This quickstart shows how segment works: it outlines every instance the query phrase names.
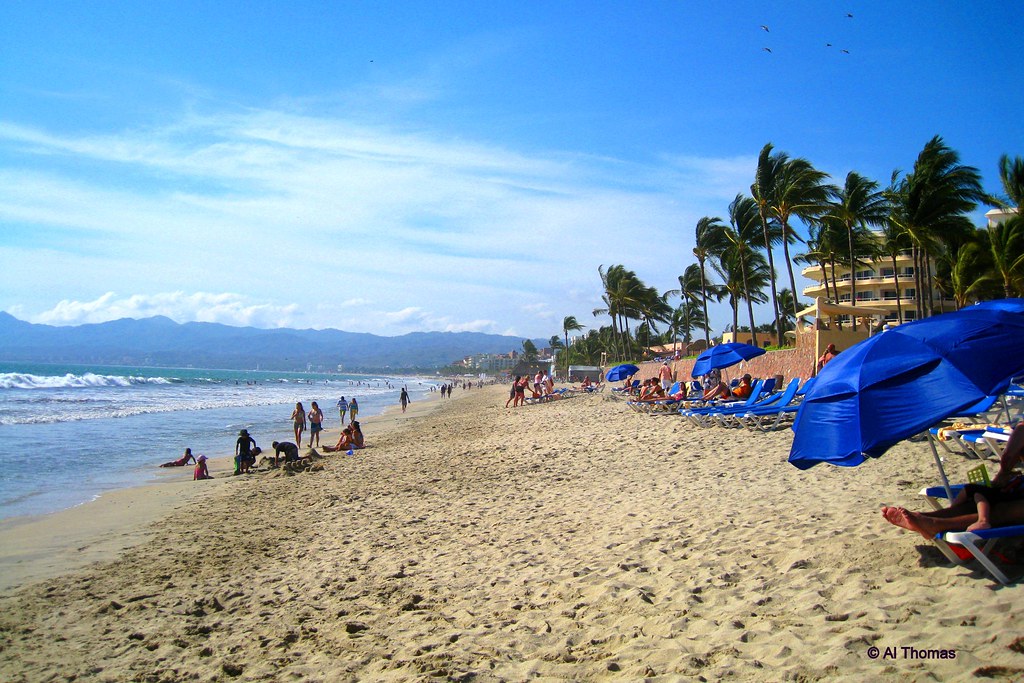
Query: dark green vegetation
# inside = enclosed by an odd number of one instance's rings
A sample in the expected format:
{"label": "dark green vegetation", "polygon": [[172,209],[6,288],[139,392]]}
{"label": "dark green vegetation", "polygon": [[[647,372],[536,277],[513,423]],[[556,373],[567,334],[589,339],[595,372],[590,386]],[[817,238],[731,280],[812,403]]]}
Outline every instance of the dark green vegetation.
{"label": "dark green vegetation", "polygon": [[[938,311],[936,296],[959,308],[979,300],[1024,295],[1024,224],[1019,208],[1024,200],[1024,158],[1003,156],[998,164],[1003,196],[990,195],[982,189],[980,171],[960,163],[959,155],[937,135],[924,146],[909,172],[894,171],[886,187],[851,170],[840,186],[804,158],[793,158],[768,144],[761,150],[749,196],[740,192],[727,208],[727,218],[704,216],[695,225],[694,263],[684,264],[676,289],[658,293],[624,265],[599,266],[604,306],[593,311],[595,317],[609,316],[612,324],[592,329],[569,345],[569,332],[581,329],[574,315],[566,317],[562,330],[568,350],[558,364],[596,364],[605,359],[642,358],[645,347],[711,338],[707,301],[727,301],[732,310],[732,330],[756,332],[774,332],[781,341],[803,305],[797,300],[794,264],[819,267],[827,299],[836,300],[836,270],[848,273],[877,262],[895,262],[899,254],[911,253],[914,263],[913,283],[896,287],[914,288],[914,317],[920,319]],[[968,214],[985,205],[1011,210],[1012,217],[992,227],[976,228]],[[755,324],[753,304],[770,304],[771,320],[759,326]],[[851,300],[857,301],[856,281],[853,277]],[[899,321],[906,317],[897,299]],[[790,253],[795,245],[801,245],[800,253]]]}

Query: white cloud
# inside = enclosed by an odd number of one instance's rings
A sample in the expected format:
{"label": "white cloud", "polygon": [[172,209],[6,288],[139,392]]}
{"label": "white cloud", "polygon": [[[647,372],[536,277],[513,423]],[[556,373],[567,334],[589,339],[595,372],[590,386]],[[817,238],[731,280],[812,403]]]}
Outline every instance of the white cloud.
{"label": "white cloud", "polygon": [[249,326],[265,328],[287,327],[295,324],[298,306],[294,304],[279,306],[263,303],[250,303],[243,296],[231,293],[214,294],[201,292],[186,294],[181,291],[151,295],[136,295],[120,298],[113,292],[109,292],[91,301],[62,300],[54,307],[30,318],[31,322],[56,325],[72,325],[101,322],[125,318],[143,318],[157,316],[165,316],[179,322],[213,322],[237,326]]}
{"label": "white cloud", "polygon": [[[282,324],[395,334],[417,329],[520,330],[532,336],[549,336],[565,314],[585,319],[599,303],[598,264],[625,263],[650,285],[667,289],[690,260],[695,220],[706,213],[720,213],[732,195],[748,186],[752,159],[669,158],[647,165],[559,152],[525,154],[502,145],[357,124],[335,118],[266,110],[188,117],[160,128],[75,136],[0,121],[0,244],[16,264],[0,275],[0,289],[11,299],[0,304],[44,311],[32,319],[71,323],[112,315],[163,314],[173,318],[272,326]],[[106,291],[175,292],[142,296],[103,299]],[[353,316],[352,311],[372,305],[386,313]],[[242,293],[230,295],[183,295],[184,290]],[[33,172],[15,165],[14,159],[32,161]],[[222,302],[202,297],[236,297]],[[47,263],[45,271],[30,264]]]}

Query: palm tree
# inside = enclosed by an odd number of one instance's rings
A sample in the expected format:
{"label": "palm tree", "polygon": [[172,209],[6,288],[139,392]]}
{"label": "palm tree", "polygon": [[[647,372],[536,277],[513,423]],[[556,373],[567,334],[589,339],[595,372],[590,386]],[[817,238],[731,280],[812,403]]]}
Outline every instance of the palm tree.
{"label": "palm tree", "polygon": [[790,311],[803,309],[804,305],[796,301],[791,290],[784,288],[779,290],[778,294],[780,305],[780,315],[787,332],[788,331],[795,328],[796,324],[796,315]]}
{"label": "palm tree", "polygon": [[1021,285],[1024,280],[1024,218],[1020,215],[1015,215],[1005,221],[989,226],[988,231],[993,266],[1001,281],[1005,297],[1010,298],[1021,289]]}
{"label": "palm tree", "polygon": [[937,265],[936,284],[943,293],[953,298],[958,310],[966,306],[972,300],[977,301],[998,296],[998,283],[994,273],[988,235],[985,231],[977,231],[973,240],[961,244],[954,250],[950,250]]}
{"label": "palm tree", "polygon": [[771,207],[774,201],[778,176],[788,160],[788,155],[781,153],[772,155],[773,145],[769,142],[764,146],[759,154],[754,183],[750,187],[751,196],[757,204],[763,235],[770,277],[771,299],[776,331],[781,340],[782,331],[779,314],[778,298],[776,288],[776,271],[773,254],[773,248],[779,238],[771,224]]}
{"label": "palm tree", "polygon": [[827,174],[814,168],[805,158],[794,158],[784,162],[775,178],[775,183],[769,208],[780,224],[783,249],[790,282],[790,291],[796,291],[795,277],[788,245],[800,240],[790,224],[791,218],[796,217],[806,222],[811,222],[826,212],[831,198],[837,191],[835,187],[826,183]]}
{"label": "palm tree", "polygon": [[897,267],[897,260],[902,252],[910,247],[910,235],[903,230],[895,215],[899,205],[895,203],[889,202],[890,216],[880,227],[879,255],[887,256],[891,259],[897,307],[897,323],[902,324],[904,317],[902,307],[902,294],[899,281],[899,271]]}
{"label": "palm tree", "polygon": [[760,224],[757,203],[751,198],[738,193],[728,207],[730,226],[723,230],[723,240],[726,246],[722,253],[728,253],[740,269],[743,297],[747,301],[753,345],[758,345],[754,321],[749,273],[754,259],[760,255],[756,247]]}
{"label": "palm tree", "polygon": [[[851,171],[847,176],[843,187],[836,192],[825,219],[834,221],[845,230],[847,238],[847,253],[851,278],[851,303],[856,306],[857,298],[857,257],[862,254],[855,246],[855,232],[858,227],[866,231],[868,226],[880,226],[888,216],[887,198],[879,188],[879,184]],[[853,316],[853,330],[857,329],[856,316]]]}
{"label": "palm tree", "polygon": [[579,323],[575,317],[570,315],[565,317],[563,320],[562,327],[565,341],[566,369],[567,375],[568,377],[569,355],[569,342],[568,337],[570,332],[579,331],[584,330],[583,326]]}
{"label": "palm tree", "polygon": [[944,241],[969,233],[973,228],[966,214],[974,210],[979,202],[987,201],[989,197],[982,189],[978,169],[960,164],[959,154],[947,146],[940,136],[934,136],[925,146],[918,156],[912,172],[901,179],[895,174],[889,191],[890,199],[898,203],[890,217],[909,235],[915,254],[915,277],[918,317],[926,313],[923,289],[927,288],[929,315],[932,309],[931,258],[937,255]]}
{"label": "palm tree", "polygon": [[[698,220],[696,227],[696,245],[693,249],[693,254],[697,257],[700,274],[700,284],[703,306],[704,319],[708,321],[707,301],[709,294],[716,297],[716,301],[721,301],[723,291],[716,285],[712,285],[707,278],[706,265],[708,259],[720,253],[722,247],[721,238],[721,231],[725,227],[720,218],[705,216]],[[705,341],[710,345],[710,334],[709,327],[705,327]]]}
{"label": "palm tree", "polygon": [[1019,215],[1024,209],[1024,159],[1017,157],[1011,158],[1005,154],[1000,157],[999,166],[1000,178],[1007,200],[1005,208],[1015,207]]}

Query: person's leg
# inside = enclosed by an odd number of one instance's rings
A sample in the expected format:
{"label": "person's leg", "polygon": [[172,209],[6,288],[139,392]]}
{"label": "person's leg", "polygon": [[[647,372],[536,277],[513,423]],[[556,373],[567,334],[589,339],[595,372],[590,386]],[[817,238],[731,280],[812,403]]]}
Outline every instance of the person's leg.
{"label": "person's leg", "polygon": [[1024,449],[1024,423],[1020,423],[1014,428],[1009,438],[1001,456],[999,469],[992,481],[992,486],[997,488],[1006,484],[1012,476],[1013,469],[1020,460]]}
{"label": "person's leg", "polygon": [[977,493],[974,497],[978,520],[966,528],[969,531],[973,531],[991,528],[991,505],[984,495]]}

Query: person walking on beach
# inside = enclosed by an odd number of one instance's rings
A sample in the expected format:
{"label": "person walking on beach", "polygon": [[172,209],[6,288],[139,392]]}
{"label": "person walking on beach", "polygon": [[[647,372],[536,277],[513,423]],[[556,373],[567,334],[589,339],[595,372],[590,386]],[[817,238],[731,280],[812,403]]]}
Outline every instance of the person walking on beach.
{"label": "person walking on beach", "polygon": [[339,411],[341,426],[344,427],[345,423],[346,412],[348,408],[348,403],[343,395],[342,395],[337,403],[337,407]]}
{"label": "person walking on beach", "polygon": [[298,402],[291,416],[296,444],[302,444],[302,433],[306,428],[306,414],[301,402]]}
{"label": "person walking on beach", "polygon": [[505,408],[509,408],[509,403],[515,402],[514,406],[519,404],[516,399],[519,383],[522,376],[516,375],[511,385],[510,390],[509,398],[506,402]]}
{"label": "person walking on beach", "polygon": [[316,443],[316,447],[320,447],[320,433],[322,430],[323,414],[319,407],[317,402],[313,401],[308,415],[310,426],[310,430],[309,447],[312,448],[314,443],[314,438]]}
{"label": "person walking on beach", "polygon": [[659,377],[662,388],[666,393],[671,386],[673,373],[667,361],[665,361],[659,371]]}
{"label": "person walking on beach", "polygon": [[251,466],[255,461],[255,457],[253,453],[253,449],[256,445],[254,440],[249,434],[246,429],[241,429],[236,441],[235,458],[235,470],[233,475],[237,475],[248,472]]}
{"label": "person walking on beach", "polygon": [[355,422],[359,409],[357,401],[354,396],[349,403],[349,416],[350,424]]}
{"label": "person walking on beach", "polygon": [[406,412],[407,406],[410,401],[407,390],[404,386],[401,391],[400,400],[403,414]]}

